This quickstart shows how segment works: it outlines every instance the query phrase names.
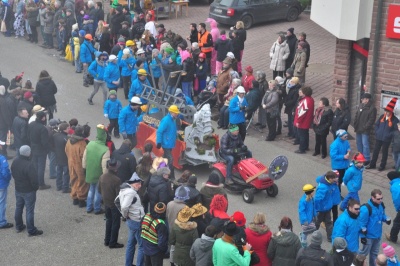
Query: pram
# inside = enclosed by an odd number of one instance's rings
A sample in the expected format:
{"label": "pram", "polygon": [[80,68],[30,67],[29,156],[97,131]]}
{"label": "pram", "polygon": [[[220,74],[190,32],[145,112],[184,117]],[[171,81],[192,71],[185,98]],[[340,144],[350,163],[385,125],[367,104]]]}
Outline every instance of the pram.
{"label": "pram", "polygon": [[210,109],[211,109],[215,106],[217,102],[216,85],[216,77],[210,80],[206,88],[204,88],[197,97],[196,108],[198,110],[200,110],[204,105],[208,103],[210,105]]}

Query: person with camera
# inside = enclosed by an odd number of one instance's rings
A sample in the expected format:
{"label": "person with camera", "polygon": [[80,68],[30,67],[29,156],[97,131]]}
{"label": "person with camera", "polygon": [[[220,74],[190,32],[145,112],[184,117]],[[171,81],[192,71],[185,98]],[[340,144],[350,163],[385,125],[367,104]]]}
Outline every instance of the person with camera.
{"label": "person with camera", "polygon": [[227,171],[226,178],[226,184],[228,185],[233,184],[232,175],[231,177],[232,172],[232,168],[235,161],[235,159],[239,158],[243,156],[247,158],[251,158],[252,154],[244,144],[242,139],[239,135],[239,128],[236,124],[231,124],[227,132],[223,135],[221,139],[221,143],[220,154],[223,159],[227,161],[227,165],[226,170]]}

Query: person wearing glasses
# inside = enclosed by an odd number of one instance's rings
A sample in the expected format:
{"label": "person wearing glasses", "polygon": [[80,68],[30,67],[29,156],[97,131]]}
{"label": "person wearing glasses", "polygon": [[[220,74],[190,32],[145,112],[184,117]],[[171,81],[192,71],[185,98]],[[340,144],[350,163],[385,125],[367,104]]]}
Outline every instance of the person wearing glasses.
{"label": "person wearing glasses", "polygon": [[359,249],[359,237],[361,230],[361,225],[359,219],[358,219],[360,211],[360,205],[359,201],[355,199],[349,200],[347,209],[339,216],[334,225],[332,235],[332,241],[334,241],[336,237],[341,237],[345,239],[348,244],[347,248],[348,248],[350,252],[357,253]]}
{"label": "person wearing glasses", "polygon": [[369,201],[361,206],[360,211],[359,221],[361,225],[362,234],[361,237],[361,243],[366,242],[358,253],[367,256],[369,255],[369,265],[373,265],[379,253],[381,239],[382,233],[382,226],[383,222],[389,225],[391,224],[391,218],[385,215],[385,206],[383,200],[382,191],[378,189],[371,190],[371,197]]}

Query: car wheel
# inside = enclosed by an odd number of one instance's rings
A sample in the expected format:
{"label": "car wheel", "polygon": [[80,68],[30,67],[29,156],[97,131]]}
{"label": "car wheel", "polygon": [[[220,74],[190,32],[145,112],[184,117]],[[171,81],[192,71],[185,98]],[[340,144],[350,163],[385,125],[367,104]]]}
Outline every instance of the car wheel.
{"label": "car wheel", "polygon": [[244,189],[242,193],[242,197],[245,202],[248,203],[252,203],[254,199],[254,193],[253,189]]}
{"label": "car wheel", "polygon": [[273,184],[273,185],[266,189],[266,191],[268,195],[268,196],[272,197],[276,197],[278,193],[278,188],[276,184]]}
{"label": "car wheel", "polygon": [[244,15],[246,16],[242,17],[241,21],[243,22],[244,26],[244,27],[246,30],[250,28],[252,26],[253,22],[252,20],[253,20],[251,16],[249,15]]}
{"label": "car wheel", "polygon": [[299,10],[297,8],[293,7],[291,8],[290,8],[287,14],[287,18],[286,16],[287,21],[292,22],[296,20],[297,20],[297,19],[299,15]]}

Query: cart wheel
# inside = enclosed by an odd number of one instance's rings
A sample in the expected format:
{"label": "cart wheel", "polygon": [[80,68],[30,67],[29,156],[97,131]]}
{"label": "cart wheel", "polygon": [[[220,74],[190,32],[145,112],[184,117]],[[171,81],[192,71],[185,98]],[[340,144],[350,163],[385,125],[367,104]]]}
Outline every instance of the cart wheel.
{"label": "cart wheel", "polygon": [[252,189],[244,189],[242,193],[242,197],[245,202],[247,203],[251,203],[254,199],[254,193]]}
{"label": "cart wheel", "polygon": [[267,188],[266,191],[268,195],[268,196],[272,197],[276,197],[278,193],[278,188],[276,184],[273,184],[273,185]]}
{"label": "cart wheel", "polygon": [[219,180],[221,184],[225,184],[225,179],[221,172],[219,170],[215,169],[213,170],[212,170],[211,174],[214,174],[218,176],[219,178]]}

